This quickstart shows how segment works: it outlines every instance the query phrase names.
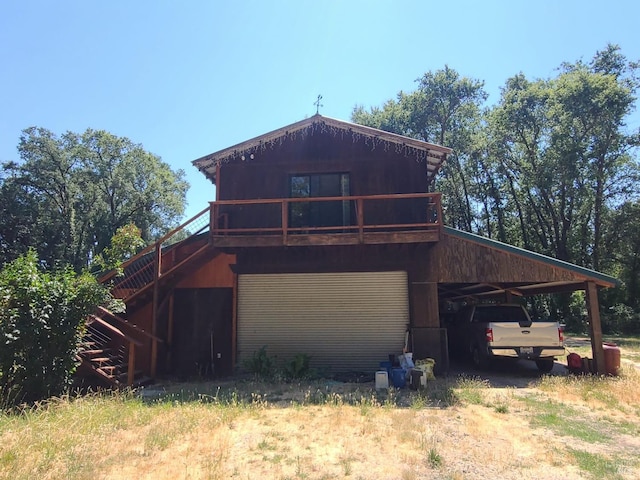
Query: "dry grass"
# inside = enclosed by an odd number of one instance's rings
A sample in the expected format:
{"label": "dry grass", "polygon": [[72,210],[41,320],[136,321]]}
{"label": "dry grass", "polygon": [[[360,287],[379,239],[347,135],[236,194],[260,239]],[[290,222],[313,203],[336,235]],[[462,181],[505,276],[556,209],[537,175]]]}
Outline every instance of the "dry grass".
{"label": "dry grass", "polygon": [[118,393],[55,400],[18,414],[0,414],[0,479],[232,479],[446,479],[457,480],[483,478],[524,479],[640,478],[640,373],[627,367],[620,378],[545,376],[524,388],[492,388],[486,379],[472,378],[440,379],[430,384],[426,392],[374,392],[372,384],[343,384],[325,381],[275,385],[252,381],[218,384],[169,385],[164,391],[147,391],[144,396]]}
{"label": "dry grass", "polygon": [[623,366],[620,377],[581,376],[564,376],[546,377],[539,383],[539,388],[565,402],[571,402],[582,401],[594,408],[616,408],[626,411],[632,411],[640,407],[640,376],[636,368],[629,366]]}

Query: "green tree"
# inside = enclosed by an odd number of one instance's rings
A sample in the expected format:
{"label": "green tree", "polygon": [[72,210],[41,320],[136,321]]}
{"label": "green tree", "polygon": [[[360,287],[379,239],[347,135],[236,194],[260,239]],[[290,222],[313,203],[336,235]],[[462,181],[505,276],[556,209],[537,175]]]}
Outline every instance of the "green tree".
{"label": "green tree", "polygon": [[118,228],[112,238],[109,246],[105,247],[101,253],[95,259],[95,265],[102,271],[107,271],[115,269],[120,270],[123,262],[132,257],[145,246],[145,242],[141,236],[141,230],[133,224],[129,224]]}
{"label": "green tree", "polygon": [[62,393],[70,384],[76,365],[76,356],[84,328],[86,316],[95,310],[96,306],[109,303],[111,298],[107,289],[98,283],[93,276],[86,273],[78,275],[68,268],[51,272],[45,272],[39,268],[39,261],[34,250],[30,251],[5,266],[0,272],[0,391],[4,404],[35,401]]}
{"label": "green tree", "polygon": [[368,112],[361,106],[355,107],[352,113],[352,120],[357,123],[447,146],[454,149],[436,182],[436,188],[443,193],[443,199],[445,218],[448,224],[470,231],[474,229],[475,217],[474,207],[470,192],[468,164],[478,147],[476,141],[482,125],[482,105],[487,97],[482,81],[460,76],[460,74],[446,65],[444,69],[425,73],[418,81],[417,91],[407,94],[400,92],[397,96],[397,100],[388,100],[382,108],[373,108]]}
{"label": "green tree", "polygon": [[175,172],[157,156],[145,151],[140,145],[135,144],[126,138],[121,138],[104,131],[96,131],[88,129],[81,137],[81,149],[84,167],[84,182],[95,189],[92,193],[100,204],[101,208],[97,213],[96,232],[99,248],[107,245],[118,228],[133,223],[141,229],[143,240],[149,241],[165,233],[169,226],[174,226],[181,218],[184,212],[185,197],[188,186],[182,170]]}
{"label": "green tree", "polygon": [[44,237],[36,231],[40,208],[38,199],[11,178],[0,178],[0,267],[5,263],[27,252],[34,237],[39,238]]}
{"label": "green tree", "polygon": [[[554,78],[529,80],[522,72],[506,80],[497,104],[483,111],[482,104],[486,98],[481,81],[465,78],[449,67],[424,74],[415,92],[402,92],[379,108],[355,107],[352,113],[352,121],[452,147],[454,151],[436,181],[436,189],[442,193],[446,224],[621,277],[625,287],[603,294],[603,310],[613,309],[610,317],[619,323],[637,317],[640,307],[637,303],[638,266],[634,226],[638,221],[634,206],[640,195],[640,168],[637,158],[640,130],[630,131],[626,123],[635,106],[638,87],[638,63],[630,62],[616,45],[608,45],[590,60],[562,64]],[[552,297],[550,311],[562,310],[566,316],[572,308],[566,298]],[[621,231],[628,237],[617,237]]]}
{"label": "green tree", "polygon": [[606,306],[604,315],[616,331],[624,333],[640,331],[640,203],[637,199],[625,203],[617,208],[612,212],[603,237],[604,248],[608,253],[610,272],[623,282],[624,287],[605,291],[601,295]]}
{"label": "green tree", "polygon": [[[637,163],[629,153],[637,144],[637,136],[624,131],[624,121],[633,108],[637,83],[632,79],[635,66],[619,55],[617,47],[610,47],[603,52],[598,52],[589,65],[582,63],[564,64],[559,75],[554,79],[529,81],[521,74],[508,80],[503,90],[501,100],[489,116],[489,137],[502,146],[494,166],[494,175],[503,174],[508,186],[505,190],[508,199],[520,207],[521,237],[525,246],[561,259],[596,268],[601,266],[603,226],[606,220],[607,211],[624,201],[637,190]],[[610,72],[611,64],[623,69],[614,73]]]}
{"label": "green tree", "polygon": [[[70,132],[58,136],[45,129],[33,127],[23,131],[18,148],[22,162],[5,163],[0,184],[0,195],[5,198],[15,194],[15,200],[9,203],[11,223],[0,223],[0,245],[3,249],[3,262],[11,260],[31,246],[37,250],[41,259],[49,265],[72,265],[78,272],[86,267],[108,244],[118,228],[133,223],[141,227],[143,240],[149,242],[177,224],[183,215],[188,186],[182,170],[174,171],[157,156],[148,152],[127,138],[117,137],[104,131],[88,130],[81,135]],[[14,239],[13,226],[28,227],[30,236],[19,236],[20,244],[7,247]]]}

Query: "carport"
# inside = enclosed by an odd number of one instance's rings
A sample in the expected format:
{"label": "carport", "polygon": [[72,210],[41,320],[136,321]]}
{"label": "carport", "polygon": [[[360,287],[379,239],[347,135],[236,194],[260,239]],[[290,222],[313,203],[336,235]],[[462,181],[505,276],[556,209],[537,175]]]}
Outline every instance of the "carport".
{"label": "carport", "polygon": [[568,293],[581,290],[585,290],[589,329],[593,357],[598,373],[604,373],[605,364],[598,296],[598,289],[613,287],[619,284],[618,280],[605,274],[477,235],[444,226],[442,239],[425,253],[426,263],[416,270],[412,276],[411,288],[413,297],[426,299],[419,309],[414,308],[414,327],[440,327],[434,320],[439,318],[439,304],[449,301],[483,301],[491,300],[509,302],[520,297],[556,293]]}

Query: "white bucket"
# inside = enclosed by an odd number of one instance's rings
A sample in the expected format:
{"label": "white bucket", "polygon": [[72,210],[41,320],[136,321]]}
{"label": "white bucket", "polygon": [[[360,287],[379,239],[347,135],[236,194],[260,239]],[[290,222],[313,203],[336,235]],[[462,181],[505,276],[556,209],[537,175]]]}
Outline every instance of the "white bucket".
{"label": "white bucket", "polygon": [[387,389],[389,388],[389,384],[388,373],[386,370],[380,370],[382,371],[377,371],[375,375],[375,388],[378,389]]}

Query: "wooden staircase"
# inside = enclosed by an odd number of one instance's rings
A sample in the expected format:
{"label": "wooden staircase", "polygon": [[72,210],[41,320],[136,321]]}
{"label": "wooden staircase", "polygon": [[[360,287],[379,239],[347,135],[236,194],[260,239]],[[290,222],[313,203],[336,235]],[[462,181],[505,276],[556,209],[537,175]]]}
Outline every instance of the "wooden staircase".
{"label": "wooden staircase", "polygon": [[[104,386],[113,388],[134,387],[152,382],[155,376],[158,345],[164,340],[156,335],[157,316],[162,308],[167,308],[167,303],[161,300],[183,276],[201,264],[198,260],[216,255],[208,230],[211,223],[211,207],[208,207],[121,265],[124,275],[118,276],[118,272],[110,272],[99,279],[101,283],[110,285],[113,296],[124,301],[128,312],[152,303],[152,330],[148,331],[128,321],[125,315],[117,315],[101,306],[87,320],[85,333],[78,356],[80,363],[78,371],[79,376],[95,381]],[[139,351],[151,351],[151,361],[139,362]],[[138,368],[135,363],[151,364],[150,368]]]}
{"label": "wooden staircase", "polygon": [[[87,319],[85,334],[78,355],[81,364],[81,373],[90,374],[103,384],[110,387],[139,386],[149,383],[152,379],[146,375],[142,370],[136,369],[136,349],[142,346],[143,342],[127,334],[112,323],[128,323],[123,319],[101,307]],[[111,318],[111,323],[104,319]]]}

